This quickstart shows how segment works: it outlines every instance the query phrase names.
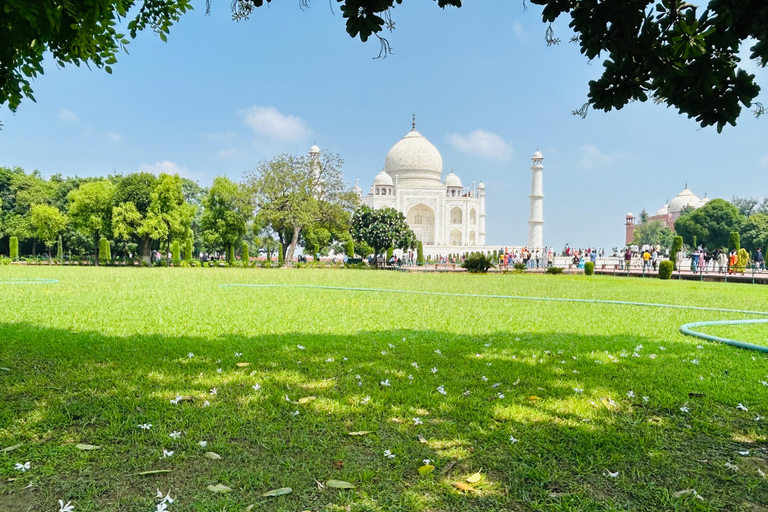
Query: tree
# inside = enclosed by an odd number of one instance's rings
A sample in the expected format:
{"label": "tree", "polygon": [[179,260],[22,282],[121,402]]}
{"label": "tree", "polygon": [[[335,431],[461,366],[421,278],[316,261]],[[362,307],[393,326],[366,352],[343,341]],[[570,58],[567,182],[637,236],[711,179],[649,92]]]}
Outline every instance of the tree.
{"label": "tree", "polygon": [[679,236],[674,236],[670,251],[670,259],[674,262],[673,269],[678,270],[677,265],[677,253],[682,250],[683,242],[683,237]]}
{"label": "tree", "polygon": [[67,216],[63,215],[55,206],[39,204],[32,207],[30,211],[32,225],[36,228],[36,237],[41,240],[48,249],[49,258],[52,256],[50,250],[59,238],[60,233],[64,230],[68,222]]}
{"label": "tree", "polygon": [[752,253],[759,248],[765,250],[768,245],[768,214],[764,213],[757,213],[750,216],[743,225],[741,232],[741,240],[742,246]]}
{"label": "tree", "polygon": [[234,250],[235,245],[240,243],[246,232],[246,225],[252,215],[253,209],[248,192],[244,187],[223,176],[215,177],[207,196],[203,200],[204,209],[201,220],[201,225],[205,241],[213,246]]}
{"label": "tree", "polygon": [[735,206],[722,199],[713,199],[704,206],[687,215],[679,217],[675,222],[675,231],[690,245],[693,241],[693,237],[697,238],[698,242],[710,250],[727,246],[730,232],[739,230],[744,221],[743,217]]}
{"label": "tree", "polygon": [[357,242],[363,242],[372,247],[374,256],[380,254],[381,249],[396,246],[400,246],[403,240],[411,241],[417,239],[409,227],[402,213],[396,210],[387,207],[374,210],[365,205],[357,209],[352,217],[352,238]]}
{"label": "tree", "polygon": [[754,197],[746,197],[742,198],[737,196],[732,196],[731,202],[739,211],[742,216],[748,217],[754,213],[759,203],[758,199]]}
{"label": "tree", "polygon": [[149,173],[133,173],[122,178],[117,184],[113,200],[114,204],[112,219],[112,229],[114,237],[123,241],[134,240],[137,244],[143,261],[148,265],[151,258],[151,249],[152,239],[149,234],[149,230],[144,226],[152,201],[152,194],[155,190],[159,182],[157,177]]}
{"label": "tree", "polygon": [[61,0],[28,0],[22,1],[0,0],[0,68],[0,106],[7,103],[10,110],[15,112],[23,96],[34,99],[30,81],[44,72],[43,62],[47,52],[51,53],[54,60],[59,67],[69,64],[95,66],[111,73],[111,65],[116,62],[116,54],[130,42],[117,29],[118,24],[122,24],[129,11],[136,12],[135,17],[126,24],[132,39],[141,31],[148,27],[155,31],[164,42],[171,26],[181,15],[191,8],[190,0],[93,0],[76,2]]}
{"label": "tree", "polygon": [[633,232],[633,243],[639,246],[648,245],[656,246],[657,244],[661,247],[665,249],[670,247],[674,233],[671,229],[665,226],[664,223],[658,220],[642,222],[636,226]]}
{"label": "tree", "polygon": [[[755,76],[739,68],[741,46],[750,45],[750,58],[763,67],[768,61],[768,4],[763,0],[711,0],[701,14],[698,7],[682,0],[635,0],[631,2],[595,0],[529,0],[543,7],[542,20],[550,24],[546,31],[547,44],[558,44],[551,23],[561,16],[571,16],[570,28],[576,33],[571,40],[579,44],[581,51],[590,61],[606,54],[602,77],[589,83],[588,101],[574,114],[585,115],[589,107],[606,111],[623,108],[628,102],[653,100],[673,107],[705,126],[716,125],[719,132],[727,124],[734,125],[744,106],[749,108],[760,92]],[[133,9],[137,14],[127,25],[131,38],[149,26],[165,41],[171,25],[190,9],[190,0],[91,0],[87,2],[66,2],[62,0],[0,1],[0,102],[15,111],[23,96],[33,99],[30,80],[43,72],[43,57],[49,50],[60,67],[66,64],[92,64],[109,72],[118,52],[130,42],[116,28],[118,21]],[[348,35],[366,42],[373,34],[381,43],[380,58],[392,53],[389,41],[379,34],[394,29],[392,9],[404,0],[338,0]],[[233,19],[246,19],[265,0],[232,0]],[[461,7],[461,0],[437,0],[438,7]],[[766,112],[761,104],[756,103],[755,115]]]}
{"label": "tree", "polygon": [[254,170],[246,173],[246,182],[250,189],[257,212],[257,221],[259,225],[271,228],[277,234],[283,247],[289,242],[283,263],[290,267],[301,230],[317,226],[342,231],[349,222],[349,215],[357,200],[356,195],[344,184],[341,172],[342,161],[337,154],[323,154],[318,158],[297,157],[284,154],[271,160],[263,162]]}
{"label": "tree", "polygon": [[166,242],[166,251],[170,250],[172,239],[177,238],[185,238],[192,235],[191,224],[195,214],[195,207],[187,203],[183,194],[182,185],[182,179],[177,175],[161,174],[157,185],[151,195],[151,201],[145,221],[138,230],[139,235],[147,236],[155,240],[162,240]]}
{"label": "tree", "polygon": [[78,189],[73,190],[68,194],[69,202],[69,215],[75,227],[86,235],[92,237],[95,248],[95,257],[96,265],[99,265],[99,239],[102,232],[108,231],[111,224],[112,201],[116,186],[108,180],[100,180],[81,185]]}

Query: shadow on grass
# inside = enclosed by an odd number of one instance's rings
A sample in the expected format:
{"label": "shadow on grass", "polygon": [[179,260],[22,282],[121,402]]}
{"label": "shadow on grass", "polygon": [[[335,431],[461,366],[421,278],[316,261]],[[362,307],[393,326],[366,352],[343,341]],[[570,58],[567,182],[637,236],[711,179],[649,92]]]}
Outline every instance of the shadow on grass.
{"label": "shadow on grass", "polygon": [[[597,510],[623,508],[639,510],[724,508],[737,510],[768,501],[768,493],[756,470],[766,471],[766,429],[753,420],[755,412],[733,411],[732,401],[757,389],[742,376],[755,370],[747,360],[734,361],[722,347],[711,346],[708,356],[692,352],[689,344],[658,350],[658,343],[644,337],[588,336],[566,333],[498,333],[468,337],[432,331],[363,331],[351,336],[304,334],[208,338],[148,336],[112,337],[93,332],[71,332],[18,323],[1,325],[0,365],[10,370],[1,372],[0,447],[26,443],[13,452],[0,454],[0,478],[20,477],[13,463],[30,460],[34,469],[0,491],[18,497],[31,478],[39,492],[29,496],[44,511],[63,496],[100,510],[143,511],[152,506],[155,487],[172,488],[180,498],[172,510],[242,510],[269,489],[287,486],[295,491],[268,504],[271,510],[415,511],[420,510]],[[464,494],[450,485],[481,469],[485,475],[472,492]],[[355,491],[319,489],[316,481],[343,479],[357,484]],[[671,497],[673,492],[694,487],[707,501]],[[236,490],[231,495],[212,495],[205,486],[221,482]],[[438,469],[426,478],[415,470],[430,458]],[[169,468],[173,472],[141,478],[138,471]],[[82,453],[75,443],[97,444],[102,450]],[[206,449],[220,454],[221,461],[204,458]],[[737,451],[751,450],[752,456],[738,459]],[[726,461],[742,466],[738,472],[725,467]],[[175,451],[171,458],[161,458],[163,449]],[[352,431],[372,431],[364,436],[349,436]]]}

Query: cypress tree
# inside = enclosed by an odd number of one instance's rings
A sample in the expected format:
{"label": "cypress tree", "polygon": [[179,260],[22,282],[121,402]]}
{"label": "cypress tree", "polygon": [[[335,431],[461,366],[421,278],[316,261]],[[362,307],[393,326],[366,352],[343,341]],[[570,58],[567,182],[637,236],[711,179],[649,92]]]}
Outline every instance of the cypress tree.
{"label": "cypress tree", "polygon": [[421,241],[418,241],[417,250],[417,265],[422,266],[424,265],[424,259],[423,246]]}
{"label": "cypress tree", "polygon": [[243,241],[242,248],[242,254],[241,258],[243,263],[243,267],[247,268],[248,267],[250,263],[249,258],[249,248],[247,243]]}
{"label": "cypress tree", "polygon": [[109,243],[106,238],[102,237],[99,241],[99,253],[98,258],[100,263],[107,262],[111,259],[109,252]]}
{"label": "cypress tree", "polygon": [[234,248],[233,244],[229,244],[227,247],[227,261],[229,265],[233,265],[235,259]]}
{"label": "cypress tree", "polygon": [[179,240],[174,240],[172,244],[172,260],[174,267],[178,267],[180,264],[180,245],[178,241]]}
{"label": "cypress tree", "polygon": [[676,256],[678,252],[682,249],[683,241],[682,236],[674,236],[672,244],[670,251],[670,258],[673,263],[673,270],[677,269]]}
{"label": "cypress tree", "polygon": [[10,258],[13,262],[18,260],[19,249],[18,238],[14,236],[15,237],[10,237],[9,244]]}
{"label": "cypress tree", "polygon": [[347,257],[352,258],[354,257],[354,242],[351,240],[349,240],[346,245],[346,253]]}
{"label": "cypress tree", "polygon": [[729,238],[729,244],[728,248],[730,254],[731,251],[739,251],[740,247],[740,236],[738,232],[731,232]]}
{"label": "cypress tree", "polygon": [[189,261],[193,260],[193,242],[191,238],[187,238],[185,242],[185,259]]}

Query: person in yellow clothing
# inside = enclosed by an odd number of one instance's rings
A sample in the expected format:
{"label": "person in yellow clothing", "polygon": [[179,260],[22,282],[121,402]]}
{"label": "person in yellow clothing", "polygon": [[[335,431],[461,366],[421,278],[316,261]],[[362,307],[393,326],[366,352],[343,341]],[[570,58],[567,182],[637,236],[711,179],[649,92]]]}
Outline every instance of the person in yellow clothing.
{"label": "person in yellow clothing", "polygon": [[645,270],[650,270],[650,265],[651,255],[647,248],[643,253],[642,255],[643,263],[643,272],[647,271]]}

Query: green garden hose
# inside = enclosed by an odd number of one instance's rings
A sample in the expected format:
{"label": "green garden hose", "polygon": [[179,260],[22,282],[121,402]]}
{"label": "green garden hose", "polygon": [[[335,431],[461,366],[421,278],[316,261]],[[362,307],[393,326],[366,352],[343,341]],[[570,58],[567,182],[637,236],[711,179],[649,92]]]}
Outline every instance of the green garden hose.
{"label": "green garden hose", "polygon": [[[409,290],[374,288],[308,285],[270,284],[222,284],[222,288],[237,287],[264,288],[298,288],[343,291],[378,292],[475,298],[485,298],[538,301],[569,302],[636,306],[706,311],[768,316],[768,312],[680,305],[611,300],[561,298],[502,295],[488,294],[471,294]],[[686,324],[680,327],[680,332],[685,335],[726,344],[740,348],[759,351],[768,353],[768,347],[710,335],[695,331],[691,328],[703,326],[768,323],[768,319],[749,319],[745,320],[734,320],[695,322]]]}

